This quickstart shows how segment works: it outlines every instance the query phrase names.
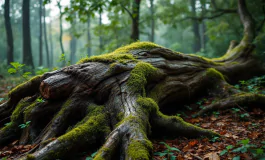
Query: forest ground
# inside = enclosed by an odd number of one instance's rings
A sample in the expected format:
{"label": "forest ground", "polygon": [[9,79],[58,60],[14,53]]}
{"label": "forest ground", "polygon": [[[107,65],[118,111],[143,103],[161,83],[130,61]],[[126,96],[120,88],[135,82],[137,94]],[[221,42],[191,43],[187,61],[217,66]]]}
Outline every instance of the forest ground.
{"label": "forest ground", "polygon": [[[235,104],[234,108],[221,111],[215,111],[201,117],[194,117],[193,115],[206,105],[216,102],[216,97],[202,97],[196,102],[185,106],[185,109],[177,112],[176,115],[180,116],[186,121],[204,128],[213,130],[221,135],[221,137],[214,137],[211,139],[205,138],[189,139],[181,137],[172,140],[168,140],[166,137],[159,139],[152,139],[154,150],[153,160],[159,160],[170,159],[170,160],[202,159],[213,160],[224,159],[231,159],[235,160],[240,159],[255,159],[264,160],[265,140],[265,108],[259,105],[249,106],[240,106]],[[19,145],[17,140],[7,146],[0,146],[0,158],[5,159],[12,159],[31,150],[36,145]],[[265,94],[265,76],[257,77],[247,81],[240,81],[235,87],[248,92]],[[9,90],[14,87],[22,81],[20,78],[10,78],[0,79],[0,104],[5,101]],[[92,158],[94,154],[90,153],[84,153],[84,159],[88,160]]]}

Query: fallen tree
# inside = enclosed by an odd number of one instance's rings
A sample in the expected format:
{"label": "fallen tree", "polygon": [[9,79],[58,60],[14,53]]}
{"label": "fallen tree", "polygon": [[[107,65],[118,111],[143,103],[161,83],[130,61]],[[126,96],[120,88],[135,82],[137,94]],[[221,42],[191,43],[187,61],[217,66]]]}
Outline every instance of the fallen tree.
{"label": "fallen tree", "polygon": [[[222,57],[214,59],[209,59],[195,55],[182,54],[149,42],[137,42],[118,49],[112,53],[94,57],[82,59],[78,64],[67,67],[35,77],[10,91],[8,101],[0,106],[0,120],[10,116],[11,123],[0,130],[0,146],[19,138],[19,144],[38,144],[33,153],[26,155],[20,159],[47,159],[68,158],[75,153],[91,150],[101,146],[95,158],[96,160],[109,159],[151,159],[152,153],[152,144],[148,138],[151,134],[167,136],[176,136],[197,137],[204,136],[209,137],[218,135],[218,133],[195,126],[184,121],[180,117],[164,115],[160,110],[172,107],[177,107],[181,108],[183,104],[195,99],[200,95],[212,95],[218,97],[219,101],[201,110],[197,115],[197,117],[211,110],[231,107],[236,104],[257,103],[265,103],[265,95],[247,93],[239,90],[229,84],[257,75],[264,74],[265,69],[262,63],[254,53],[255,46],[251,43],[255,37],[254,23],[248,11],[244,0],[238,0],[239,13],[244,29],[244,36],[239,44],[232,42],[226,54]],[[31,123],[22,130],[17,125]]]}

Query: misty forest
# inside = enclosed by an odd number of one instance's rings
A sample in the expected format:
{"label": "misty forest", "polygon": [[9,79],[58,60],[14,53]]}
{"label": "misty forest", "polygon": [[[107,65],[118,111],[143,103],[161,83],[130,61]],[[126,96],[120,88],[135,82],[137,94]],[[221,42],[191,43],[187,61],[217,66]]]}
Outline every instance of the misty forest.
{"label": "misty forest", "polygon": [[166,160],[265,160],[265,9],[265,0],[259,0],[59,0],[0,0],[0,160],[7,160]]}

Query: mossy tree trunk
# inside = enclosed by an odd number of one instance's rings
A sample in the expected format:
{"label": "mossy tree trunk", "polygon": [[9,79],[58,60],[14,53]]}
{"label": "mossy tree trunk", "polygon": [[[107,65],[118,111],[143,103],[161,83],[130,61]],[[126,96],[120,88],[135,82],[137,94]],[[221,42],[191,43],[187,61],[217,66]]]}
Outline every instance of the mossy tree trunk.
{"label": "mossy tree trunk", "polygon": [[[253,53],[255,47],[250,43],[254,40],[248,36],[252,30],[246,29],[249,25],[243,23],[245,28],[245,35],[241,42],[237,45],[233,42],[228,51],[223,57],[215,59],[209,59],[193,55],[178,53],[149,42],[137,42],[118,49],[112,53],[104,55],[83,59],[78,64],[66,67],[34,78],[18,86],[9,93],[9,100],[0,106],[0,120],[9,116],[12,123],[0,129],[0,146],[19,138],[21,144],[38,144],[34,151],[21,159],[63,159],[84,151],[94,151],[100,147],[95,158],[96,160],[109,159],[151,159],[152,153],[152,145],[148,138],[152,134],[164,136],[177,136],[196,137],[205,136],[209,137],[219,135],[216,133],[187,123],[177,116],[168,116],[159,111],[168,108],[173,102],[175,109],[190,100],[195,99],[202,94],[211,94],[219,97],[220,101],[207,107],[199,112],[198,116],[212,109],[232,107],[234,103],[265,103],[265,95],[245,93],[229,85],[241,79],[246,79],[255,75],[264,74],[265,70],[262,64]],[[251,20],[243,16],[249,16],[243,1],[238,0],[242,22]],[[22,130],[17,125],[31,121],[30,125]]]}

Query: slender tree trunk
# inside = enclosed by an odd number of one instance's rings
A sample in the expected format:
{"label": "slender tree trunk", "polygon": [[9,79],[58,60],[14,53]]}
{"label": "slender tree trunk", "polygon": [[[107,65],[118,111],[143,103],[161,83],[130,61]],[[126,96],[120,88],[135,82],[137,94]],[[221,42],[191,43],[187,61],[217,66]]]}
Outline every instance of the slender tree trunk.
{"label": "slender tree trunk", "polygon": [[[202,20],[201,25],[201,46],[206,54],[207,50],[206,52],[206,46],[208,39],[207,34],[206,36],[207,28],[205,22],[205,20]],[[201,0],[202,5],[201,3],[202,13],[204,16],[206,12],[206,5],[205,1],[203,4]]]}
{"label": "slender tree trunk", "polygon": [[23,63],[30,67],[31,67],[32,71],[34,68],[33,59],[32,55],[31,44],[30,24],[30,0],[23,0],[22,9],[23,28]]}
{"label": "slender tree trunk", "polygon": [[131,38],[134,42],[135,41],[139,40],[139,27],[140,11],[140,4],[141,0],[133,0],[132,9],[132,25]]}
{"label": "slender tree trunk", "polygon": [[[199,30],[199,24],[197,20],[195,20],[197,19],[193,20],[193,26],[194,38],[193,51],[196,52],[200,51],[201,47],[201,43],[200,38],[201,38]],[[190,0],[192,8],[192,16],[195,17],[196,17],[196,0]]]}
{"label": "slender tree trunk", "polygon": [[74,17],[74,19],[73,23],[71,25],[71,34],[70,49],[70,53],[71,51],[70,56],[70,60],[71,64],[74,64],[76,61],[76,46],[77,40],[73,33],[74,32],[76,20],[75,19],[77,17]]}
{"label": "slender tree trunk", "polygon": [[41,0],[39,0],[39,6],[40,4],[39,9],[39,66],[42,66],[43,64],[43,54],[42,50],[43,52],[42,45],[42,15],[43,5],[43,1]]}
{"label": "slender tree trunk", "polygon": [[90,31],[91,27],[91,17],[89,14],[87,22],[87,53],[88,57],[91,57],[92,53],[91,48],[92,50],[92,46],[91,43],[92,45],[91,40],[91,35]]}
{"label": "slender tree trunk", "polygon": [[102,13],[100,10],[99,15],[99,28],[100,26],[99,31],[99,45],[100,51],[103,51],[103,43],[102,30]]}
{"label": "slender tree trunk", "polygon": [[[61,5],[59,0],[58,3],[57,2],[60,14],[59,22],[60,28],[60,33],[59,40],[61,49],[61,53],[62,57],[65,57],[64,53],[65,55],[65,53],[63,45],[63,39],[62,41],[63,36],[63,32],[62,21],[62,10]],[[67,65],[66,64],[66,60],[64,59],[62,63],[63,66]]]}
{"label": "slender tree trunk", "polygon": [[5,0],[4,9],[5,26],[6,31],[7,43],[7,63],[8,65],[12,62],[14,61],[13,54],[13,37],[12,28],[10,20],[10,2],[9,0]]}
{"label": "slender tree trunk", "polygon": [[154,3],[153,5],[154,1],[155,0],[150,0],[150,5],[151,19],[151,34],[150,41],[153,42],[155,41],[155,24],[154,9]]}
{"label": "slender tree trunk", "polygon": [[48,40],[47,36],[46,21],[46,9],[44,5],[43,9],[43,13],[44,23],[43,22],[44,26],[44,35],[45,45],[46,53],[47,63],[47,67],[50,68],[50,62],[49,49],[48,42],[47,38]]}
{"label": "slender tree trunk", "polygon": [[53,50],[53,44],[52,29],[52,21],[50,21],[49,26],[49,35],[50,49],[50,54],[51,52],[50,57],[51,57],[50,60],[50,64],[52,68],[53,66],[53,55],[54,57]]}

